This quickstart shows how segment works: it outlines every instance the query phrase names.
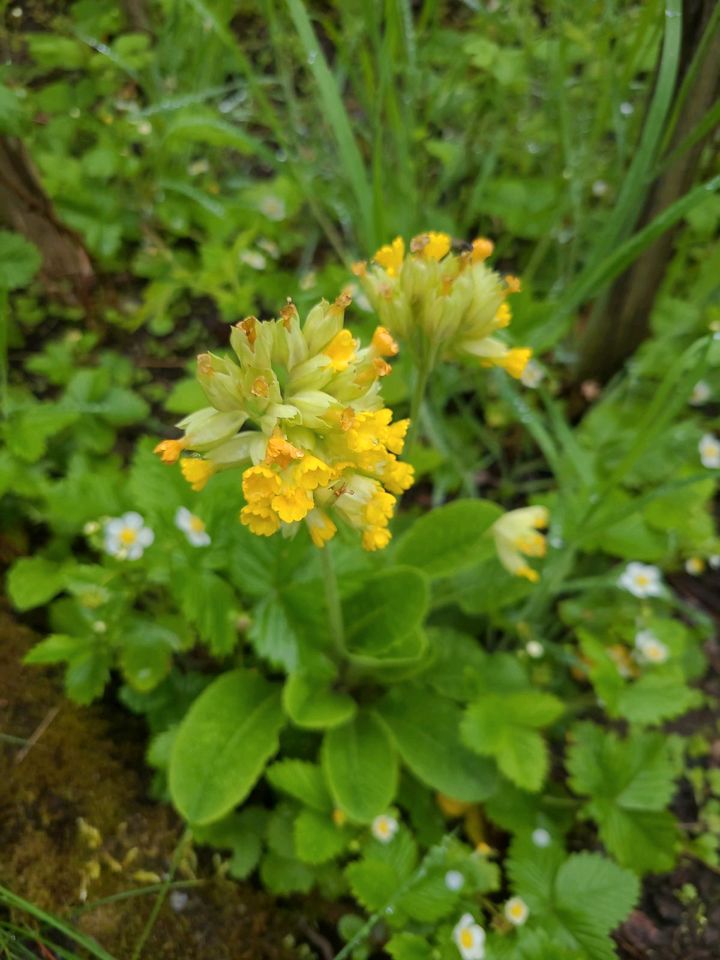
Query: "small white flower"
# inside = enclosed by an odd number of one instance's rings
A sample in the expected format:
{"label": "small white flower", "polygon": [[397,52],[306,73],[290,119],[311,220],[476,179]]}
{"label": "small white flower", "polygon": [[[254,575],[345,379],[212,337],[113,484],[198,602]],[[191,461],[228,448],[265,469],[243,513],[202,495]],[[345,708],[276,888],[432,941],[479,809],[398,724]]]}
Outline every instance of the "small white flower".
{"label": "small white flower", "polygon": [[522,898],[516,896],[509,899],[504,906],[504,914],[506,919],[515,926],[520,926],[525,923],[529,914],[529,908]]}
{"label": "small white flower", "polygon": [[130,511],[117,518],[112,518],[105,524],[104,533],[104,548],[107,553],[120,559],[135,560],[141,557],[145,549],[154,542],[154,532],[146,526],[143,518],[138,512]]}
{"label": "small white flower", "polygon": [[530,359],[526,365],[521,375],[520,380],[523,385],[532,389],[536,389],[545,377],[545,370],[537,361]]}
{"label": "small white flower", "polygon": [[261,213],[269,219],[278,222],[284,220],[287,214],[286,206],[285,202],[282,198],[275,195],[267,195],[260,200],[258,207]]}
{"label": "small white flower", "polygon": [[712,391],[708,383],[701,380],[696,383],[689,399],[689,403],[693,406],[702,406],[710,399]]}
{"label": "small white flower", "polygon": [[383,843],[388,843],[392,840],[398,829],[398,821],[394,818],[388,815],[380,815],[373,820],[371,827],[372,835],[379,841]]}
{"label": "small white flower", "polygon": [[476,922],[471,914],[464,914],[453,930],[453,939],[463,960],[483,960],[485,953],[485,930]]}
{"label": "small white flower", "polygon": [[657,567],[638,562],[630,562],[627,566],[619,579],[619,585],[637,597],[642,598],[653,596],[658,596],[662,594],[662,584],[660,571]]}
{"label": "small white flower", "polygon": [[465,877],[459,870],[449,870],[445,876],[445,884],[448,890],[455,892],[461,890],[465,882]]}
{"label": "small white flower", "polygon": [[701,557],[694,556],[687,559],[684,565],[687,573],[693,576],[699,576],[705,571],[705,560]]}
{"label": "small white flower", "polygon": [[528,655],[534,659],[538,659],[542,657],[545,651],[542,643],[536,640],[531,640],[527,642],[525,649]]}
{"label": "small white flower", "polygon": [[92,628],[95,633],[102,634],[106,633],[107,629],[107,625],[105,621],[99,620],[93,622]]}
{"label": "small white flower", "polygon": [[634,111],[634,105],[627,101],[625,101],[620,104],[619,108],[620,112],[623,116],[627,116],[631,115]]}
{"label": "small white flower", "polygon": [[716,469],[720,468],[720,441],[712,434],[708,433],[703,435],[699,443],[699,451],[702,464],[709,469]]}
{"label": "small white flower", "polygon": [[259,271],[264,270],[267,264],[267,259],[261,252],[254,250],[247,250],[240,253],[239,257],[240,261],[254,269]]}
{"label": "small white flower", "polygon": [[669,656],[669,648],[663,643],[649,630],[643,630],[636,635],[635,640],[636,655],[638,659],[647,663],[658,664],[666,662]]}
{"label": "small white flower", "polygon": [[710,567],[714,570],[720,569],[720,554],[715,554],[708,557],[708,563]]}
{"label": "small white flower", "polygon": [[601,197],[605,195],[608,190],[608,186],[607,182],[601,179],[597,179],[592,185],[592,194],[597,197]]}
{"label": "small white flower", "polygon": [[186,507],[179,507],[176,512],[175,517],[175,524],[177,528],[186,534],[188,540],[192,546],[199,547],[207,546],[211,543],[211,539],[206,531],[205,524],[199,517],[193,514]]}
{"label": "small white flower", "polygon": [[100,528],[100,524],[96,521],[89,521],[84,524],[83,528],[83,532],[85,536],[91,536],[99,532]]}
{"label": "small white flower", "polygon": [[544,828],[537,828],[531,833],[531,838],[534,845],[541,848],[547,848],[552,842],[552,838],[550,833]]}

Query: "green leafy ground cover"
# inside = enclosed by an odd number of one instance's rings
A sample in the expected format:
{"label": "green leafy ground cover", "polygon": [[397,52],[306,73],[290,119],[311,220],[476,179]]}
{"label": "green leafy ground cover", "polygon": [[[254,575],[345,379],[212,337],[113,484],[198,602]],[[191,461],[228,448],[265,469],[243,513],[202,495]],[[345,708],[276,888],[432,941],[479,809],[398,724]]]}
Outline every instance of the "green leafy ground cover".
{"label": "green leafy ground cover", "polygon": [[[92,293],[43,285],[38,250],[15,233],[0,232],[0,306],[4,323],[0,524],[19,556],[7,572],[7,593],[18,612],[40,611],[46,636],[26,658],[33,664],[63,664],[66,695],[81,705],[109,696],[146,721],[154,797],[174,804],[197,842],[217,847],[235,878],[251,878],[279,896],[312,892],[354,903],[338,930],[338,957],[450,958],[601,960],[615,956],[610,934],[639,901],[641,879],[693,856],[718,869],[716,783],[712,723],[690,737],[678,718],[715,706],[702,682],[712,619],[675,587],[690,575],[714,575],[720,551],[713,510],[720,456],[713,446],[720,388],[718,199],[711,150],[702,155],[692,190],[642,231],[635,226],[651,178],[664,169],[679,98],[673,99],[683,25],[678,4],[569,4],[453,5],[182,2],[149,3],[149,30],[133,29],[120,5],[79,0],[64,10],[7,11],[12,64],[3,67],[0,130],[24,141],[59,220],[77,232],[95,267]],[[416,472],[385,551],[369,554],[344,532],[320,553],[304,529],[291,539],[257,537],[236,520],[244,502],[240,471],[217,473],[199,493],[151,451],[175,421],[206,403],[193,371],[196,352],[228,350],[228,324],[249,315],[273,317],[291,295],[302,317],[319,298],[353,293],[346,324],[366,341],[377,323],[350,266],[396,236],[444,230],[460,245],[482,235],[493,237],[497,269],[523,277],[513,304],[512,342],[537,351],[521,382],[501,371],[438,364],[417,415],[410,455]],[[652,335],[609,386],[573,383],[578,334],[592,301],[673,222],[680,228],[652,317]],[[537,584],[512,576],[498,560],[491,528],[503,511],[531,504],[547,507],[551,520]],[[417,371],[404,343],[382,393],[398,417],[410,410]],[[109,548],[107,524],[134,511],[152,536],[133,560]],[[680,822],[671,805],[680,782],[691,782],[698,803],[693,823]],[[338,655],[326,555],[331,554],[345,635]],[[205,524],[201,543],[178,519],[185,509]],[[518,896],[528,911],[521,923],[506,906]]]}

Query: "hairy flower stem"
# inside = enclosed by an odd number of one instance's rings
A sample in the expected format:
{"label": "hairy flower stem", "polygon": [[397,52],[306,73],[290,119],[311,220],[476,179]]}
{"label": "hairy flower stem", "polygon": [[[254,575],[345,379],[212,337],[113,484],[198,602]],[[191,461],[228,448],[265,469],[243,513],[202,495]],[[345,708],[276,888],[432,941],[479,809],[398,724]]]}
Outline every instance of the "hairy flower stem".
{"label": "hairy flower stem", "polygon": [[329,544],[320,550],[325,591],[326,604],[333,647],[338,659],[344,660],[346,656],[344,641],[344,629],[341,604],[336,574]]}
{"label": "hairy flower stem", "polygon": [[426,345],[417,362],[415,378],[410,407],[410,424],[406,441],[406,456],[411,457],[418,438],[418,432],[420,424],[420,414],[427,389],[430,375],[435,365],[435,352]]}

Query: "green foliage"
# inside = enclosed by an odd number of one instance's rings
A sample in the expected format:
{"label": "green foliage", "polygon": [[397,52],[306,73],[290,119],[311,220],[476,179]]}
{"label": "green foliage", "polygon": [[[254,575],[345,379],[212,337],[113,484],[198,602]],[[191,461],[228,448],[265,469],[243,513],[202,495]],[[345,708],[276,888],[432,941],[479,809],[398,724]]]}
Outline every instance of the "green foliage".
{"label": "green foliage", "polygon": [[[120,687],[120,702],[147,720],[154,794],[171,800],[200,842],[221,850],[231,877],[258,879],[279,897],[318,890],[326,899],[353,896],[372,922],[355,916],[341,923],[347,957],[363,960],[376,947],[397,960],[455,960],[454,926],[468,912],[487,931],[487,956],[496,960],[611,960],[610,933],[637,901],[640,876],[670,869],[682,850],[717,866],[720,786],[705,763],[707,739],[668,734],[662,725],[708,703],[703,645],[712,630],[701,599],[712,592],[720,543],[713,509],[719,473],[700,462],[699,439],[719,431],[720,347],[716,341],[720,210],[710,161],[701,154],[694,187],[634,233],[652,178],[685,151],[667,152],[684,101],[673,94],[683,19],[658,3],[628,3],[607,15],[548,4],[540,21],[533,5],[459,5],[450,18],[441,5],[286,3],[247,12],[225,2],[150,3],[151,30],[132,32],[119,5],[79,2],[10,33],[8,83],[0,92],[0,133],[23,139],[56,216],[86,246],[99,282],[73,299],[70,288],[40,290],[40,251],[19,235],[0,230],[0,534],[10,557],[7,597],[46,634],[25,658],[29,665],[61,665],[68,697],[84,705]],[[171,421],[207,403],[188,366],[197,352],[226,348],[222,324],[271,313],[291,294],[301,309],[354,283],[350,327],[367,342],[376,324],[347,266],[393,238],[430,229],[448,230],[456,245],[491,233],[502,269],[523,276],[523,291],[513,297],[512,343],[534,346],[542,381],[515,383],[503,371],[463,370],[437,357],[423,402],[410,401],[415,433],[409,452],[418,477],[394,520],[391,547],[367,555],[344,528],[330,547],[341,609],[309,535],[256,537],[235,520],[244,502],[238,470],[219,471],[199,493],[151,452]],[[573,384],[571,326],[640,253],[675,226],[673,256],[650,318],[653,330],[626,370],[595,397],[593,384]],[[538,584],[512,575],[498,560],[493,526],[507,508],[546,505],[552,519]],[[402,417],[419,378],[407,342],[382,393]],[[132,559],[112,545],[112,523],[137,512],[152,539]],[[654,563],[664,583],[659,595],[636,596],[622,584],[627,562]],[[697,824],[678,824],[671,805],[681,774],[697,796]],[[526,924],[504,923],[500,892],[510,891],[529,905]],[[177,521],[185,509],[204,525],[208,542],[194,543]],[[709,580],[698,583],[682,570],[693,559],[706,563]],[[643,633],[660,643],[655,661],[643,655]]]}
{"label": "green foliage", "polygon": [[252,672],[237,670],[225,674],[210,685],[192,706],[180,727],[174,743],[169,770],[169,784],[174,803],[190,822],[202,825],[219,819],[247,796],[260,775],[268,759],[277,751],[278,733],[283,724],[279,690]]}

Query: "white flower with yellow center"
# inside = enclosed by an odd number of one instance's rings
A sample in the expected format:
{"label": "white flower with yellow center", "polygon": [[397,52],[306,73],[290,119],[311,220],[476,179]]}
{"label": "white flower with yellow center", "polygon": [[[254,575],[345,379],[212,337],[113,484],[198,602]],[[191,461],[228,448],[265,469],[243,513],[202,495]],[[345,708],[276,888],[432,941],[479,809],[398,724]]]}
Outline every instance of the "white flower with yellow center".
{"label": "white flower with yellow center", "polygon": [[703,435],[699,443],[699,451],[702,465],[709,469],[720,469],[720,441],[712,434],[708,433]]}
{"label": "white flower with yellow center", "polygon": [[143,518],[139,513],[132,511],[126,513],[120,517],[108,520],[104,528],[104,548],[107,553],[119,559],[128,560],[135,560],[141,557],[145,549],[154,542],[154,532],[146,526]]}
{"label": "white flower with yellow center", "polygon": [[663,589],[660,570],[654,566],[638,562],[629,562],[618,581],[620,587],[628,591],[638,598],[644,598],[662,595]]}
{"label": "white flower with yellow center", "polygon": [[635,638],[635,646],[637,659],[649,664],[661,664],[667,661],[669,657],[669,648],[663,643],[649,630],[643,630],[638,633]]}
{"label": "white flower with yellow center", "polygon": [[396,819],[388,815],[383,814],[376,817],[372,822],[371,827],[371,831],[374,837],[382,843],[389,843],[393,838],[397,832],[399,825]]}
{"label": "white flower with yellow center", "polygon": [[529,913],[529,908],[522,898],[516,896],[509,899],[504,906],[504,915],[507,920],[515,926],[522,926],[527,920]]}
{"label": "white flower with yellow center", "polygon": [[483,960],[485,953],[485,942],[486,936],[485,931],[475,920],[471,914],[464,914],[453,930],[453,939],[463,960]]}
{"label": "white flower with yellow center", "polygon": [[687,573],[693,576],[700,576],[704,571],[706,566],[705,561],[702,557],[694,556],[687,559],[684,565]]}
{"label": "white flower with yellow center", "polygon": [[211,539],[206,530],[205,524],[202,519],[184,507],[179,507],[176,512],[175,517],[175,526],[185,534],[190,544],[195,547],[202,547],[207,546],[211,543]]}
{"label": "white flower with yellow center", "polygon": [[712,390],[706,381],[698,381],[693,388],[689,401],[692,406],[702,406],[710,399]]}
{"label": "white flower with yellow center", "polygon": [[546,554],[546,541],[544,535],[538,531],[548,526],[549,514],[544,506],[532,506],[506,512],[491,528],[500,562],[512,574],[523,577],[535,583],[539,580],[539,573],[527,564],[525,557],[540,558]]}

